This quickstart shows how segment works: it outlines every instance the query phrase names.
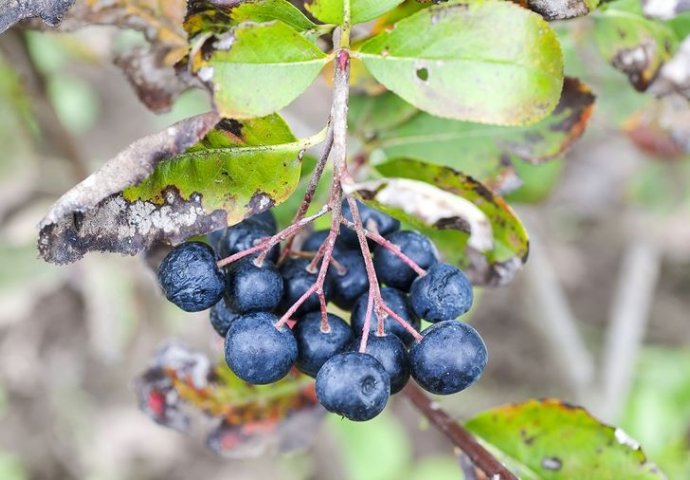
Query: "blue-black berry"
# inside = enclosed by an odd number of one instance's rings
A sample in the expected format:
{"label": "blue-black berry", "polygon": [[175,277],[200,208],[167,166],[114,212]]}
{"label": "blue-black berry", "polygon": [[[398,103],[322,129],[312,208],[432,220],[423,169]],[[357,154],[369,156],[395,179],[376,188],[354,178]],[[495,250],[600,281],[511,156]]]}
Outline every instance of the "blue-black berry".
{"label": "blue-black berry", "polygon": [[434,394],[445,395],[456,393],[465,389],[479,379],[487,363],[488,355],[486,347],[482,339],[476,330],[467,324],[451,320],[437,323],[424,330],[422,340],[411,348],[409,354],[412,375],[422,388]]}
{"label": "blue-black berry", "polygon": [[349,325],[338,316],[328,313],[328,320],[329,328],[326,332],[321,329],[321,312],[317,311],[307,314],[299,320],[293,330],[298,346],[298,355],[296,363],[297,368],[310,376],[314,377],[325,362],[334,355],[346,350],[352,340],[353,335]]}
{"label": "blue-black berry", "polygon": [[230,325],[233,321],[242,315],[228,308],[225,300],[222,299],[214,305],[210,311],[210,322],[215,331],[222,337],[225,338]]}
{"label": "blue-black berry", "polygon": [[[281,265],[280,272],[284,280],[284,293],[281,305],[281,310],[286,311],[300,298],[304,295],[307,291],[317,280],[318,272],[312,273],[307,270],[311,260],[300,258],[291,258]],[[314,293],[302,304],[296,312],[297,316],[320,309],[319,297]],[[326,277],[323,288],[326,299],[330,298],[331,286],[329,277]]]}
{"label": "blue-black berry", "polygon": [[390,380],[383,366],[373,357],[365,353],[353,352],[347,352],[335,355],[322,366],[316,377],[316,394],[319,401],[327,410],[336,413],[354,421],[365,421],[373,418],[383,411],[390,395]]}
{"label": "blue-black berry", "polygon": [[223,274],[216,264],[216,257],[213,249],[203,242],[188,242],[177,246],[170,251],[160,264],[158,272],[158,279],[166,298],[183,310],[190,312],[200,311],[209,308],[215,304],[222,298],[225,281]]}
{"label": "blue-black berry", "polygon": [[[384,213],[366,206],[357,200],[357,205],[362,223],[365,229],[373,229],[383,236],[389,235],[400,228],[400,222],[392,217]],[[340,237],[343,243],[353,247],[359,247],[357,233],[343,225],[341,225]],[[349,221],[353,221],[352,213],[346,199],[342,204],[342,215]],[[369,244],[370,248],[377,245],[370,241]]]}
{"label": "blue-black berry", "polygon": [[[222,257],[226,257],[255,246],[261,240],[274,235],[274,229],[264,221],[255,220],[253,216],[237,224],[225,229],[218,240],[219,252]],[[269,252],[266,258],[274,262],[278,261],[279,253],[279,246],[275,245]],[[251,255],[255,258],[259,253]]]}
{"label": "blue-black berry", "polygon": [[225,345],[225,359],[230,369],[241,379],[252,384],[266,384],[274,382],[286,376],[296,360],[298,351],[296,341],[290,329],[286,326],[277,328],[273,325],[279,320],[275,315],[265,312],[256,312],[243,315],[231,323],[226,336]]}
{"label": "blue-black berry", "polygon": [[[410,366],[406,347],[398,337],[392,334],[380,336],[373,333],[368,336],[365,352],[378,360],[386,371],[390,379],[391,389],[391,395],[399,392],[406,384],[410,376]],[[357,339],[352,345],[354,349],[359,349],[359,343],[361,339]]]}
{"label": "blue-black berry", "polygon": [[[379,246],[375,252],[373,263],[379,280],[387,285],[404,291],[408,291],[413,281],[417,278],[418,274],[390,250]],[[425,270],[438,262],[438,256],[435,246],[426,236],[414,231],[403,230],[391,234],[387,238],[390,242],[400,248],[403,253]]]}
{"label": "blue-black berry", "polygon": [[[416,329],[419,330],[421,324],[419,319],[415,314],[408,302],[406,295],[398,290],[390,287],[385,287],[380,290],[384,303]],[[360,336],[364,325],[367,305],[368,301],[368,292],[360,297],[356,302],[351,315],[351,326],[356,336]],[[397,321],[391,317],[387,316],[384,321],[384,329],[386,333],[390,333],[398,336],[408,346],[415,338]],[[375,331],[377,328],[377,319],[375,313],[372,311],[370,331]]]}
{"label": "blue-black berry", "polygon": [[[311,233],[304,241],[301,246],[301,250],[307,252],[317,252],[328,236],[330,232],[329,230],[319,230]],[[347,249],[348,247],[341,242],[340,235],[336,238],[334,246],[334,253]]]}
{"label": "blue-black berry", "polygon": [[229,265],[226,271],[226,300],[230,308],[238,312],[244,313],[254,311],[270,311],[276,308],[280,302],[284,291],[283,279],[280,273],[273,263],[267,260],[263,262],[260,267],[255,264],[253,258],[244,258]]}
{"label": "blue-black berry", "polygon": [[355,250],[336,251],[334,257],[344,271],[340,271],[336,266],[332,265],[329,270],[329,275],[332,281],[333,291],[333,301],[339,307],[345,310],[350,310],[360,296],[368,291],[369,283],[363,258],[361,251]]}
{"label": "blue-black berry", "polygon": [[430,322],[435,322],[454,319],[466,312],[471,308],[473,300],[472,286],[469,280],[461,270],[448,264],[436,264],[430,268],[425,276],[416,279],[413,283],[410,290],[410,302],[416,314],[420,317]]}

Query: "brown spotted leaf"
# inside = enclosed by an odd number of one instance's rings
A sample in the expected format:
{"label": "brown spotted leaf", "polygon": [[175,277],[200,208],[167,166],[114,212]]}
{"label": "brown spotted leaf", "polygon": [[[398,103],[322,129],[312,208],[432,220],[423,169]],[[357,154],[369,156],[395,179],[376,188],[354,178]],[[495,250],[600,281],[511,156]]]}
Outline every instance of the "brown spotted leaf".
{"label": "brown spotted leaf", "polygon": [[169,110],[173,102],[182,91],[189,87],[189,83],[177,77],[173,67],[188,51],[187,37],[182,25],[186,7],[186,0],[127,0],[93,1],[79,1],[70,11],[60,26],[61,31],[70,31],[93,25],[116,26],[123,29],[130,29],[142,32],[150,44],[147,49],[139,47],[122,53],[115,59],[115,63],[121,68],[140,99],[148,108],[155,112],[164,112]]}
{"label": "brown spotted leaf", "polygon": [[0,4],[0,34],[19,21],[27,18],[38,17],[49,26],[53,27],[59,24],[66,11],[73,5],[75,0],[3,0]]}
{"label": "brown spotted leaf", "polygon": [[350,119],[351,128],[376,158],[408,157],[452,167],[502,193],[508,192],[521,184],[513,165],[521,160],[536,164],[560,157],[581,137],[592,113],[595,99],[589,88],[578,80],[566,77],[560,100],[554,112],[536,124],[523,127],[501,127],[443,119],[418,111],[398,97],[390,93],[373,97],[359,96],[353,97]]}
{"label": "brown spotted leaf", "polygon": [[216,114],[210,113],[183,121],[158,134],[146,137],[136,142],[62,197],[40,224],[39,253],[47,261],[60,264],[76,261],[89,251],[119,252],[132,255],[157,243],[178,243],[193,235],[202,234],[240,221],[245,217],[284,201],[296,188],[300,175],[302,150],[310,145],[309,140],[297,141],[283,120],[278,115],[242,121],[226,119],[219,122]]}
{"label": "brown spotted leaf", "polygon": [[346,188],[359,194],[365,202],[370,202],[394,215],[415,228],[421,229],[434,240],[448,262],[456,263],[465,270],[475,285],[500,286],[509,283],[526,260],[529,249],[527,233],[518,217],[503,199],[481,183],[453,169],[409,159],[394,159],[375,168],[387,178],[350,185]]}
{"label": "brown spotted leaf", "polygon": [[602,423],[583,408],[552,399],[536,400],[494,408],[481,413],[466,423],[466,427],[480,439],[514,473],[523,480],[559,480],[582,479],[613,480],[660,480],[666,478],[656,466],[648,461],[639,444],[622,430]]}
{"label": "brown spotted leaf", "polygon": [[193,418],[188,413],[195,410],[216,421],[207,438],[207,444],[215,453],[234,458],[247,458],[269,453],[285,453],[306,448],[311,445],[315,437],[313,432],[318,426],[324,411],[318,406],[315,395],[313,379],[294,371],[285,378],[271,385],[259,386],[247,384],[234,375],[223,362],[214,367],[206,355],[176,343],[169,343],[160,348],[154,357],[150,367],[135,381],[136,391],[140,408],[157,423],[184,432],[188,430]]}
{"label": "brown spotted leaf", "polygon": [[643,15],[640,0],[619,0],[614,2],[604,4],[593,16],[595,20],[594,34],[597,45],[602,55],[612,66],[626,75],[633,86],[640,91],[646,91],[664,63],[670,59],[677,46],[677,38],[672,28],[660,21],[647,18]]}

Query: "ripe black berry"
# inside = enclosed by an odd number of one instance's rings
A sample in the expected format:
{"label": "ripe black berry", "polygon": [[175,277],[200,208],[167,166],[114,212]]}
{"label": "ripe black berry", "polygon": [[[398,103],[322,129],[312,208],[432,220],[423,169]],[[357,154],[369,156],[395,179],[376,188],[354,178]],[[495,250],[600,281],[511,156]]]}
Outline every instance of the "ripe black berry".
{"label": "ripe black berry", "polygon": [[[410,369],[408,355],[405,346],[399,338],[395,335],[390,334],[379,337],[375,334],[371,334],[368,338],[365,352],[378,360],[386,371],[390,379],[391,389],[391,395],[399,392],[406,384],[410,375]],[[352,344],[354,349],[358,349],[360,338]]]}
{"label": "ripe black berry", "polygon": [[[301,250],[307,252],[314,252],[318,251],[321,246],[328,236],[330,232],[329,230],[319,230],[311,233],[304,241],[301,246]],[[334,247],[334,254],[340,251],[349,248],[343,244],[339,235],[336,239]]]}
{"label": "ripe black berry", "polygon": [[[266,222],[255,220],[253,216],[237,224],[227,228],[222,234],[219,243],[219,252],[222,257],[226,257],[255,246],[261,240],[273,235],[274,231]],[[275,245],[269,252],[266,258],[274,262],[278,261],[279,253],[279,246]],[[256,254],[251,256],[254,257],[259,256]]]}
{"label": "ripe black berry", "polygon": [[[307,268],[311,260],[299,258],[290,258],[280,268],[280,272],[284,280],[284,293],[281,305],[281,310],[287,310],[316,282],[318,274],[309,272]],[[313,311],[318,310],[320,306],[317,295],[313,294],[302,304],[296,312],[297,316]],[[324,295],[329,299],[331,290],[330,279],[327,277],[324,283]]]}
{"label": "ripe black berry", "polygon": [[[382,212],[368,207],[357,200],[357,204],[363,226],[367,229],[373,229],[383,236],[389,235],[400,228],[400,222],[392,217]],[[343,243],[353,247],[358,247],[359,243],[356,233],[343,225],[341,226],[340,237]],[[352,213],[348,203],[345,199],[342,204],[342,214],[348,221],[353,221]],[[370,248],[376,244],[372,242],[369,242]]]}
{"label": "ripe black berry", "polygon": [[369,285],[365,264],[361,252],[356,250],[343,250],[335,253],[334,257],[344,270],[343,272],[339,271],[335,266],[331,266],[329,270],[329,275],[332,281],[333,289],[333,301],[339,307],[345,310],[350,310],[353,306],[355,302],[360,296],[368,291]]}
{"label": "ripe black berry", "polygon": [[341,415],[353,421],[365,421],[373,418],[384,410],[390,394],[390,380],[383,366],[372,356],[364,353],[354,352],[347,352],[335,355],[324,364],[316,376],[316,392],[318,400],[327,410]]}
{"label": "ripe black berry", "polygon": [[435,322],[454,319],[469,310],[473,301],[473,295],[471,283],[461,270],[448,264],[436,264],[429,269],[426,275],[415,280],[410,288],[410,302],[416,314],[420,317],[430,322]]}
{"label": "ripe black berry", "polygon": [[[408,302],[406,295],[398,290],[389,287],[385,287],[380,290],[384,303],[416,329],[419,330],[421,324],[419,319],[415,314]],[[356,302],[353,308],[350,322],[355,335],[360,336],[364,325],[368,296],[368,292],[360,297]],[[394,319],[390,317],[386,317],[384,321],[384,329],[386,333],[390,333],[398,336],[408,346],[414,339],[410,333],[398,322]],[[372,318],[370,326],[370,331],[375,331],[377,328],[377,321],[375,313],[372,313]]]}
{"label": "ripe black berry", "polygon": [[451,320],[437,323],[424,330],[422,340],[411,348],[409,354],[412,375],[422,388],[434,394],[444,395],[456,393],[466,388],[479,379],[488,359],[487,349],[482,339],[476,330],[467,324]]}
{"label": "ripe black berry", "polygon": [[214,329],[221,337],[225,338],[230,325],[233,321],[242,315],[228,308],[225,300],[222,299],[212,307],[210,311],[210,322]]}
{"label": "ripe black berry", "polygon": [[[385,248],[377,248],[373,261],[378,279],[387,285],[404,291],[408,291],[412,282],[417,278],[418,274],[390,250]],[[390,234],[387,238],[390,242],[399,247],[404,254],[425,270],[438,262],[438,255],[432,242],[425,236],[417,232],[404,230]]]}
{"label": "ripe black berry", "polygon": [[231,309],[241,313],[256,311],[270,311],[277,307],[283,295],[284,288],[282,276],[272,262],[266,260],[260,267],[255,264],[253,258],[244,258],[231,264],[226,271],[226,300]]}
{"label": "ripe black berry", "polygon": [[204,310],[214,305],[222,298],[225,280],[223,274],[216,264],[216,257],[213,249],[203,242],[187,242],[173,248],[163,260],[159,266],[158,275],[159,282],[167,299],[185,311],[192,312]]}
{"label": "ripe black berry", "polygon": [[349,326],[344,320],[337,316],[329,313],[328,317],[329,329],[325,332],[321,330],[321,313],[318,311],[307,314],[299,320],[293,330],[298,346],[298,355],[296,363],[297,368],[310,376],[315,377],[322,365],[332,356],[345,350],[352,340],[352,332]]}
{"label": "ripe black berry", "polygon": [[297,343],[290,329],[286,326],[277,328],[273,325],[278,319],[275,315],[265,312],[256,312],[243,315],[231,323],[226,336],[225,347],[225,358],[229,368],[239,377],[250,384],[266,384],[274,382],[284,377],[289,372],[297,357]]}

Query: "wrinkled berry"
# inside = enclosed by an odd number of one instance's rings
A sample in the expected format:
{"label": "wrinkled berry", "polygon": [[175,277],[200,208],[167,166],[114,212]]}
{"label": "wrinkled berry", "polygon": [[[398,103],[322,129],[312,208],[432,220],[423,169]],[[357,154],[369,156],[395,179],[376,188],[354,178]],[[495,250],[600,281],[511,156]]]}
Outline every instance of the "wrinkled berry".
{"label": "wrinkled berry", "polygon": [[230,369],[241,379],[252,384],[266,384],[274,382],[286,376],[297,358],[297,343],[290,329],[286,326],[277,328],[273,325],[278,319],[275,315],[265,312],[256,312],[243,315],[231,323],[226,336],[225,347],[225,359]]}
{"label": "wrinkled berry", "polygon": [[[382,247],[377,247],[373,262],[379,280],[387,285],[404,291],[408,291],[413,281],[417,278],[418,274],[390,250]],[[438,255],[433,243],[425,236],[417,232],[404,230],[392,233],[387,238],[390,242],[400,248],[403,253],[425,270],[438,262]]]}
{"label": "wrinkled berry", "polygon": [[158,272],[159,282],[167,299],[183,310],[190,312],[200,311],[209,308],[215,304],[222,298],[225,280],[223,274],[216,264],[216,257],[213,249],[203,242],[188,242],[177,246],[170,251],[160,264]]}
{"label": "wrinkled berry", "polygon": [[316,377],[316,392],[319,402],[329,411],[336,413],[354,421],[365,421],[373,418],[383,411],[387,403],[390,393],[390,380],[383,366],[372,356],[364,353],[354,352],[339,353],[331,358],[321,367]]}
{"label": "wrinkled berry", "polygon": [[424,330],[422,340],[411,348],[409,353],[411,370],[412,375],[422,388],[434,394],[445,395],[456,393],[462,391],[479,379],[487,363],[488,355],[486,347],[481,337],[475,329],[464,323],[450,320],[437,323]]}
{"label": "wrinkled berry", "polygon": [[[387,306],[410,324],[418,331],[421,325],[419,319],[414,313],[408,302],[406,295],[398,290],[390,287],[381,288],[381,295],[384,302]],[[355,335],[360,336],[364,325],[368,296],[368,292],[360,297],[356,302],[353,308],[351,316],[351,326]],[[415,338],[396,320],[386,315],[384,322],[384,329],[386,333],[390,333],[398,336],[408,346]],[[370,327],[370,331],[375,331],[377,328],[377,319],[374,311],[372,313]]]}
{"label": "wrinkled berry", "polygon": [[332,356],[345,350],[352,340],[352,332],[349,326],[344,320],[337,316],[329,313],[328,317],[329,329],[325,332],[321,330],[321,312],[317,311],[307,314],[299,320],[293,330],[298,346],[298,355],[296,363],[297,368],[310,376],[315,377],[322,365]]}
{"label": "wrinkled berry", "polygon": [[471,308],[473,300],[472,284],[461,270],[448,264],[436,264],[430,268],[425,276],[416,279],[413,283],[410,290],[410,302],[416,314],[420,317],[430,322],[435,322],[454,319],[466,312]]}
{"label": "wrinkled berry", "polygon": [[273,263],[267,260],[259,267],[254,262],[253,258],[244,258],[229,265],[226,271],[226,300],[230,308],[238,312],[244,313],[254,311],[270,311],[277,307],[282,297],[284,289],[283,279],[280,273]]}

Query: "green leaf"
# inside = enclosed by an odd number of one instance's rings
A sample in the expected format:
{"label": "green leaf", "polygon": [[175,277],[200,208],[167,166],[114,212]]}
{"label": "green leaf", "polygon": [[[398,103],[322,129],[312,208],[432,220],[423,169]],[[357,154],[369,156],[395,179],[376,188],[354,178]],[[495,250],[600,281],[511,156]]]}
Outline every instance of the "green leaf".
{"label": "green leaf", "polygon": [[[247,120],[222,119],[219,123],[216,116],[201,116],[178,124],[161,133],[138,141],[60,199],[40,225],[39,252],[44,259],[56,263],[67,263],[77,260],[87,252],[95,250],[126,253],[132,255],[158,242],[179,243],[191,236],[206,233],[238,222],[246,217],[282,202],[292,194],[300,178],[301,152],[322,136],[297,141],[283,120],[277,114],[266,117]],[[204,136],[201,141],[193,141],[199,134]]]}
{"label": "green leaf", "polygon": [[348,113],[348,123],[351,130],[360,140],[367,142],[375,139],[384,131],[395,128],[413,117],[420,112],[413,106],[394,94],[387,92],[380,95],[371,96],[365,95],[351,95]]}
{"label": "green leaf", "polygon": [[[511,127],[491,126],[443,119],[424,113],[419,113],[404,121],[410,115],[405,102],[390,94],[369,99],[366,107],[355,104],[355,116],[351,122],[355,131],[366,144],[366,148],[373,152],[382,153],[384,158],[409,157],[451,167],[471,176],[498,191],[507,192],[520,184],[514,174],[513,165],[523,160],[532,163],[541,163],[561,156],[582,134],[592,113],[595,98],[587,86],[575,79],[566,78],[561,98],[555,110],[547,117],[535,124],[524,127]],[[383,114],[390,111],[390,116]]]}
{"label": "green leaf", "polygon": [[313,0],[305,4],[305,6],[313,16],[324,23],[337,24],[343,24],[344,1],[350,1],[351,21],[353,24],[366,22],[374,19],[380,16],[399,5],[404,0]]}
{"label": "green leaf", "polygon": [[236,118],[249,118],[268,115],[286,106],[302,93],[314,80],[330,58],[292,27],[279,22],[258,24],[244,23],[233,29],[214,44],[216,49],[198,72],[200,78],[211,85],[214,92],[214,102],[221,116]]}
{"label": "green leaf", "polygon": [[627,75],[632,85],[639,91],[645,91],[654,79],[663,63],[671,58],[678,42],[672,28],[662,22],[646,18],[643,14],[639,0],[618,0],[604,5],[593,16],[595,20],[595,40],[602,56],[615,68]]}
{"label": "green leaf", "polygon": [[292,134],[288,126],[280,116],[274,114],[268,117],[239,121],[227,119],[221,121],[200,143],[183,153],[160,164],[149,177],[142,182],[123,191],[125,201],[132,203],[139,201],[151,202],[157,205],[164,205],[171,188],[183,199],[188,200],[194,195],[201,195],[201,207],[209,213],[220,209],[226,211],[228,224],[233,224],[242,220],[259,201],[269,205],[281,202],[291,194],[299,180],[301,163],[300,152],[303,148]]}
{"label": "green leaf", "polygon": [[481,413],[466,423],[466,427],[492,448],[511,468],[520,478],[546,480],[587,479],[610,480],[624,479],[628,480],[661,479],[665,478],[655,465],[648,462],[639,445],[622,430],[602,423],[584,409],[556,400],[536,400],[495,408]]}
{"label": "green leaf", "polygon": [[184,22],[184,27],[190,38],[200,33],[223,33],[240,23],[247,21],[262,23],[278,20],[300,32],[316,29],[317,25],[312,22],[297,8],[286,0],[247,0],[240,2],[220,2],[212,0],[190,0],[188,4],[188,10]]}
{"label": "green leaf", "polygon": [[485,123],[511,125],[533,123],[550,113],[557,104],[563,83],[561,50],[555,34],[541,16],[508,2],[475,2],[467,4],[451,4],[430,7],[396,23],[392,30],[380,33],[363,44],[358,54],[374,77],[389,89],[417,107],[436,116]]}
{"label": "green leaf", "polygon": [[445,261],[456,263],[466,271],[475,285],[499,286],[510,282],[525,261],[529,250],[527,234],[521,222],[504,200],[481,183],[450,168],[409,159],[395,159],[375,167],[377,171],[389,178],[356,184],[352,187],[365,201],[373,203],[416,228],[421,228],[431,236],[445,255]]}

